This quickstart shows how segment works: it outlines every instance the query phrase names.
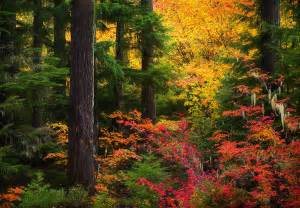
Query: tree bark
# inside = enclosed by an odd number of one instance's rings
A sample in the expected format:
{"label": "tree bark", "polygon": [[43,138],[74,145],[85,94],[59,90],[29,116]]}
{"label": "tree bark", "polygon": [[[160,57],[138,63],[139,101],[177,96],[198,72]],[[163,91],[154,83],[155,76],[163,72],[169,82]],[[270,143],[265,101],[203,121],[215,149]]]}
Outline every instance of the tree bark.
{"label": "tree bark", "polygon": [[54,53],[56,57],[60,58],[60,62],[62,66],[63,66],[67,64],[66,50],[66,40],[65,36],[66,28],[66,23],[67,13],[66,6],[64,2],[64,0],[54,0],[55,7],[54,18]]}
{"label": "tree bark", "polygon": [[[40,70],[40,66],[39,65],[41,62],[41,51],[43,43],[42,39],[43,23],[42,16],[41,18],[42,12],[41,13],[42,5],[42,1],[40,0],[34,0],[34,4],[35,8],[34,7],[33,28],[33,41],[32,46],[34,50],[33,53],[33,59],[32,57],[33,64],[33,68],[36,72]],[[42,124],[42,112],[40,102],[41,104],[41,94],[40,89],[35,89],[37,90],[33,93],[33,97],[32,104],[33,102],[32,111],[32,126],[36,128],[40,127]]]}
{"label": "tree bark", "polygon": [[295,7],[294,11],[293,9],[294,13],[294,19],[297,25],[297,27],[300,27],[300,1],[297,1]]}
{"label": "tree bark", "polygon": [[[11,77],[17,73],[18,69],[17,65],[15,60],[10,60],[11,57],[16,55],[16,36],[15,38],[16,32],[16,0],[5,0],[0,3],[0,11],[10,12],[9,14],[2,17],[1,15],[0,28],[3,30],[0,30],[0,63],[3,67],[5,74],[0,82],[1,85],[7,81],[7,75]],[[5,114],[0,114],[0,129],[8,123],[12,123],[11,118]],[[0,88],[0,103],[4,102],[8,98],[7,92]]]}
{"label": "tree bark", "polygon": [[71,84],[70,95],[71,103],[69,127],[69,137],[68,168],[70,179],[72,184],[82,184],[91,194],[94,190],[95,180],[95,171],[94,156],[95,152],[94,139],[94,52],[93,48],[94,40],[94,0],[73,0],[72,5],[71,47]]}
{"label": "tree bark", "polygon": [[[127,49],[125,36],[126,28],[125,24],[123,20],[119,20],[117,21],[116,34],[116,60],[123,66],[127,65],[128,63],[128,51]],[[118,110],[122,110],[124,106],[123,93],[123,84],[121,79],[117,78],[116,79],[114,84],[115,104],[115,109]]]}
{"label": "tree bark", "polygon": [[[275,43],[276,45],[276,41],[272,36],[272,30],[269,28],[265,28],[265,30],[262,34],[262,46],[261,50],[262,56],[262,69],[267,72],[271,73],[275,71],[277,63],[277,56],[275,50],[269,46]],[[262,20],[271,26],[279,26],[280,24],[280,0],[262,0],[261,9]]]}
{"label": "tree bark", "polygon": [[[142,85],[141,106],[142,104],[142,116],[145,118],[149,118],[153,121],[151,122],[156,122],[156,111],[155,94],[155,90],[153,82],[151,79],[147,79],[147,81],[144,81]],[[150,68],[153,63],[154,57],[154,51],[153,46],[150,39],[146,36],[148,32],[154,32],[152,31],[143,31],[142,34],[142,41],[141,39],[142,44],[141,49],[142,47],[142,71],[146,71]],[[153,1],[151,0],[141,0],[141,4],[143,8],[147,12],[153,12]]]}
{"label": "tree bark", "polygon": [[0,28],[2,29],[0,32],[0,62],[7,64],[9,65],[6,69],[7,72],[12,75],[16,73],[17,69],[15,61],[10,61],[11,56],[14,56],[16,51],[16,42],[15,38],[16,34],[16,1],[14,0],[4,0],[4,1],[0,3],[0,10],[9,13],[6,15],[4,15],[4,17],[0,23]]}

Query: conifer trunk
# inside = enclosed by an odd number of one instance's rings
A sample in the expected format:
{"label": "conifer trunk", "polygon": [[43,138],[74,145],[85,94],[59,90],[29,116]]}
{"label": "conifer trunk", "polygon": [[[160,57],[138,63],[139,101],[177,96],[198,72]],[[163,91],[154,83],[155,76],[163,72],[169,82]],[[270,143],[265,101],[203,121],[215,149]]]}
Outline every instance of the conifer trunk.
{"label": "conifer trunk", "polygon": [[82,184],[91,194],[94,190],[95,178],[94,156],[95,152],[94,139],[94,53],[93,49],[94,39],[94,0],[73,0],[72,5],[72,17],[71,40],[71,87],[70,91],[71,105],[69,128],[69,147],[68,158],[69,156],[68,166],[69,174],[72,184]]}
{"label": "conifer trunk", "polygon": [[[14,60],[12,63],[9,59],[14,56],[15,56],[17,51],[16,48],[17,44],[15,39],[16,31],[16,0],[5,0],[0,3],[0,11],[4,11],[9,12],[9,15],[5,16],[4,17],[0,23],[0,28],[3,30],[0,30],[0,64],[8,64],[7,67],[3,68],[6,74],[10,76],[14,76],[14,74],[18,72],[17,62]],[[0,90],[0,103],[4,102],[7,98],[7,94],[2,90]],[[3,77],[0,83],[3,83],[7,80]],[[0,116],[1,120],[3,116]],[[6,123],[6,120],[2,122]]]}
{"label": "conifer trunk", "polygon": [[66,40],[65,36],[66,28],[66,13],[67,15],[66,6],[63,0],[54,0],[55,7],[54,18],[54,53],[56,57],[60,58],[60,62],[62,66],[66,64],[67,64],[66,49]]}
{"label": "conifer trunk", "polygon": [[[146,80],[148,81],[144,81],[142,85],[142,93],[141,97],[142,110],[142,114],[144,118],[150,118],[154,123],[156,120],[156,111],[155,94],[155,90],[154,85],[150,78]],[[142,37],[142,70],[145,71],[149,70],[149,69],[153,63],[154,50],[151,41],[147,36],[146,32],[143,32]],[[141,4],[144,10],[148,12],[153,12],[153,1],[151,0],[142,0]]]}
{"label": "conifer trunk", "polygon": [[[3,64],[3,62],[8,63],[9,61],[10,56],[13,56],[15,51],[15,47],[16,23],[16,0],[4,0],[0,5],[0,11],[8,12],[8,14],[4,16],[4,20],[3,18],[0,23],[0,28],[2,29],[0,32],[0,60]],[[12,74],[16,72],[15,69],[12,69],[12,64],[11,66],[7,71],[7,72]]]}
{"label": "conifer trunk", "polygon": [[[117,21],[116,36],[116,60],[123,66],[127,65],[128,63],[127,49],[126,44],[125,35],[126,29],[124,21],[120,20]],[[117,78],[115,81],[114,85],[115,103],[115,109],[118,110],[122,110],[124,106],[123,93],[123,85],[122,80],[121,80]]]}
{"label": "conifer trunk", "polygon": [[[265,28],[264,32],[262,34],[262,46],[261,50],[262,56],[262,69],[267,72],[271,73],[275,71],[277,62],[277,59],[276,52],[269,46],[275,43],[276,45],[276,41],[272,36],[272,30],[269,28]],[[263,21],[271,26],[279,26],[280,24],[280,0],[262,0],[261,7],[261,11],[262,19]]]}
{"label": "conifer trunk", "polygon": [[294,13],[294,19],[297,25],[297,27],[300,27],[300,1],[297,1],[295,6]]}
{"label": "conifer trunk", "polygon": [[[35,8],[34,7],[33,27],[33,31],[32,29],[33,35],[33,41],[32,46],[34,50],[33,53],[33,57],[32,61],[34,66],[33,67],[35,71],[39,71],[40,69],[39,65],[41,62],[41,51],[43,42],[42,39],[42,31],[43,27],[42,14],[41,8],[42,10],[42,0],[34,0],[34,4]],[[32,104],[33,102],[32,111],[32,126],[36,128],[40,127],[42,124],[42,112],[40,103],[41,101],[41,94],[40,89],[36,89],[33,93],[33,97]]]}

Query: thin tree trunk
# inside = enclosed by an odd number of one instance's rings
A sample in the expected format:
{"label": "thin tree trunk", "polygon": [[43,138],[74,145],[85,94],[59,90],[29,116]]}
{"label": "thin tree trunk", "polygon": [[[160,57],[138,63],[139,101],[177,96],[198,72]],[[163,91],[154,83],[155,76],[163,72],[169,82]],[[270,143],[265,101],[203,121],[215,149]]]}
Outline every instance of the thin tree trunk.
{"label": "thin tree trunk", "polygon": [[[126,44],[125,35],[126,29],[124,21],[120,20],[117,21],[116,36],[116,60],[123,66],[127,65],[128,63],[128,58],[127,53],[128,53]],[[118,78],[117,77],[114,84],[115,104],[115,109],[118,110],[122,110],[124,106],[123,93],[123,85],[122,80],[121,80]]]}
{"label": "thin tree trunk", "polygon": [[[4,68],[5,71],[5,75],[0,82],[0,84],[6,83],[8,76],[12,77],[17,72],[18,68],[15,60],[10,60],[10,58],[16,55],[16,37],[15,39],[16,31],[16,0],[5,0],[0,3],[0,11],[5,11],[10,13],[3,17],[2,21],[0,21],[0,28],[2,29],[0,32],[0,64],[4,64],[8,66]],[[0,114],[0,128],[11,122],[11,119],[5,114]],[[4,90],[0,90],[0,103],[4,102],[7,98],[7,94]]]}
{"label": "thin tree trunk", "polygon": [[296,22],[298,29],[300,26],[300,1],[297,1],[295,6],[294,13],[294,19]]}
{"label": "thin tree trunk", "polygon": [[[154,85],[150,78],[146,80],[148,81],[144,81],[142,87],[141,103],[142,105],[142,114],[144,118],[150,118],[154,123],[156,120],[156,111],[155,94],[155,90]],[[154,50],[151,41],[148,37],[147,39],[147,35],[146,33],[150,31],[144,31],[142,35],[142,70],[145,71],[149,70],[149,69],[153,63]],[[141,3],[142,7],[144,7],[145,11],[149,12],[153,12],[153,1],[151,0],[142,0]]]}
{"label": "thin tree trunk", "polygon": [[[277,63],[277,56],[275,50],[270,47],[273,44],[278,44],[274,38],[272,36],[272,30],[267,28],[265,28],[265,30],[262,35],[262,44],[261,48],[262,58],[262,66],[263,70],[267,72],[271,72],[271,73],[275,71]],[[279,26],[280,24],[280,0],[262,0],[261,8],[262,20],[266,23],[267,23],[271,26]]]}
{"label": "thin tree trunk", "polygon": [[54,53],[56,57],[60,58],[60,62],[63,67],[66,63],[67,65],[66,48],[66,40],[65,36],[66,28],[66,19],[67,13],[66,6],[64,2],[64,0],[55,0],[54,3],[55,3],[54,22]]}
{"label": "thin tree trunk", "polygon": [[72,5],[71,51],[71,91],[70,89],[71,107],[69,129],[69,137],[68,168],[70,179],[73,184],[82,184],[91,193],[93,193],[95,181],[95,171],[94,156],[95,152],[94,141],[94,53],[93,49],[94,39],[94,0],[73,0]]}
{"label": "thin tree trunk", "polygon": [[[43,42],[42,39],[43,22],[41,17],[42,13],[41,11],[42,7],[42,1],[40,0],[34,0],[34,4],[35,8],[34,10],[33,25],[33,41],[32,46],[34,50],[33,55],[33,59],[32,59],[34,66],[33,66],[35,71],[39,71],[40,70],[40,66],[39,65],[41,62],[41,51]],[[37,90],[33,92],[33,96],[32,119],[32,126],[37,128],[41,126],[42,124],[42,112],[40,102],[41,104],[41,94],[40,89],[35,89]]]}
{"label": "thin tree trunk", "polygon": [[0,5],[0,11],[3,11],[8,13],[4,17],[0,23],[0,28],[2,29],[0,32],[0,62],[8,64],[7,70],[6,71],[11,75],[15,74],[17,72],[16,61],[12,60],[14,61],[9,60],[11,57],[15,55],[16,51],[16,42],[15,38],[16,32],[16,0],[4,0]]}

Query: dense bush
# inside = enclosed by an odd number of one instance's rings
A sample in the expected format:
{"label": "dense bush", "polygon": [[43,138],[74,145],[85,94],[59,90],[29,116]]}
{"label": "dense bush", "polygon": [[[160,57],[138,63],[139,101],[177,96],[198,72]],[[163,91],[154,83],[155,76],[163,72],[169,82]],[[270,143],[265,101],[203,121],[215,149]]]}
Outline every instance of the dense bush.
{"label": "dense bush", "polygon": [[21,208],[41,208],[64,207],[88,207],[88,196],[86,191],[80,187],[76,187],[70,188],[67,192],[63,188],[59,189],[54,189],[50,187],[51,186],[47,184],[43,181],[43,177],[41,174],[37,174],[36,178],[25,188],[21,196],[21,200],[18,206]]}

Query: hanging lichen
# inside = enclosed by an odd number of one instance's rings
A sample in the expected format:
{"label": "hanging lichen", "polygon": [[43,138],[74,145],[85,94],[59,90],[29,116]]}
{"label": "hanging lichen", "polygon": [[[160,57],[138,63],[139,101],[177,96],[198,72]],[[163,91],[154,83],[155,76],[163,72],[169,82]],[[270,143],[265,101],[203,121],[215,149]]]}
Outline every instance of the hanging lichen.
{"label": "hanging lichen", "polygon": [[275,94],[272,98],[270,103],[271,105],[272,110],[276,113],[276,106],[277,98],[277,94]]}
{"label": "hanging lichen", "polygon": [[257,98],[257,97],[256,93],[252,93],[251,96],[251,104],[252,106],[256,106]]}
{"label": "hanging lichen", "polygon": [[271,89],[268,89],[268,97],[270,104],[271,102],[272,97],[272,93]]}
{"label": "hanging lichen", "polygon": [[246,119],[246,115],[245,111],[242,111],[242,115],[243,119]]}
{"label": "hanging lichen", "polygon": [[263,102],[262,104],[262,114],[264,117],[265,113],[265,106]]}
{"label": "hanging lichen", "polygon": [[285,107],[283,103],[279,103],[281,104],[277,104],[276,107],[280,115],[282,126],[284,129],[285,125],[284,127],[285,117]]}

